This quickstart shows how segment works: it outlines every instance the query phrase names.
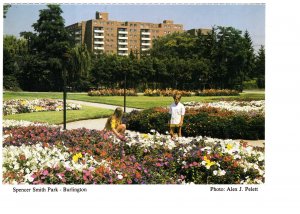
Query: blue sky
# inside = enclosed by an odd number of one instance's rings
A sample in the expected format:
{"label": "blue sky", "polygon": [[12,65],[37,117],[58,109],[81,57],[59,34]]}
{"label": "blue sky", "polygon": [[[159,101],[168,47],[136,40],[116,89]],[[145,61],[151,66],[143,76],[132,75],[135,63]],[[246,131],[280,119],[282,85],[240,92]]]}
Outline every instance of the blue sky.
{"label": "blue sky", "polygon": [[[210,28],[213,26],[231,26],[243,31],[248,30],[251,36],[253,43],[255,49],[259,49],[260,45],[265,45],[265,5],[259,4],[225,4],[221,5],[213,4],[172,4],[125,4],[62,4],[61,7],[63,11],[62,15],[65,20],[65,25],[69,25],[80,21],[94,19],[96,11],[109,12],[109,19],[120,21],[136,21],[160,23],[164,20],[174,20],[174,23],[183,24],[185,30],[196,28]],[[4,34],[8,34],[18,36],[21,31],[33,31],[31,26],[39,17],[39,10],[47,8],[44,4],[15,4],[9,9],[6,20],[4,18]]]}

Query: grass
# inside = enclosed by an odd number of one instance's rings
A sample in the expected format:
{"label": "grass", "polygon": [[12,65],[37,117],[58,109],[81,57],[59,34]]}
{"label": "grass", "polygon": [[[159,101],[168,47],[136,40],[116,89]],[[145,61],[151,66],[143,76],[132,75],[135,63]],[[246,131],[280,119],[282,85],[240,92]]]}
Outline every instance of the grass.
{"label": "grass", "polygon": [[[126,96],[126,103],[127,107],[140,108],[145,109],[143,108],[148,108],[160,106],[166,106],[170,105],[173,101],[172,97],[150,97],[140,95],[142,96]],[[68,93],[67,99],[84,101],[89,102],[109,104],[114,105],[123,106],[124,100],[123,96],[88,96],[87,93]],[[240,94],[240,96],[219,96],[199,97],[201,96],[183,97],[181,102],[195,101],[204,102],[208,102],[220,100],[225,99],[232,99],[236,100],[245,99],[250,99],[261,100],[266,98],[264,93],[245,92]],[[15,99],[26,99],[45,98],[62,99],[62,93],[54,92],[41,92],[37,93],[33,92],[5,92],[3,98],[4,100]]]}
{"label": "grass", "polygon": [[[53,124],[63,124],[63,112],[61,111],[59,112],[49,111],[47,112],[40,112],[26,113],[13,115],[9,115],[2,117],[6,119],[23,120],[35,122],[39,122]],[[172,97],[151,97],[145,96],[139,95],[141,96],[127,96],[126,101],[127,107],[141,108],[141,109],[154,107],[161,106],[169,106],[173,101]],[[97,108],[96,107],[82,106],[82,110],[67,110],[67,122],[77,121],[81,120],[90,119],[102,118],[110,116],[113,112],[112,110]],[[250,91],[239,94],[241,96],[222,96],[200,97],[201,96],[183,97],[181,102],[196,101],[203,102],[207,102],[216,101],[224,99],[232,99],[237,100],[244,99],[248,99],[261,100],[266,98],[264,92],[254,92]],[[114,105],[123,106],[124,99],[123,96],[88,96],[87,93],[67,93],[67,99],[84,101],[88,102],[109,104]],[[3,100],[18,99],[30,99],[43,98],[62,99],[63,95],[62,92],[4,92],[3,95]]]}
{"label": "grass", "polygon": [[[57,111],[48,111],[46,112],[40,112],[26,113],[11,115],[7,115],[2,118],[6,119],[19,120],[24,120],[33,122],[37,122],[53,124],[62,124],[63,122],[63,111],[55,112]],[[96,107],[82,106],[82,110],[67,110],[67,122],[69,122],[87,119],[91,119],[102,118],[110,116],[113,112],[112,110],[97,108]]]}
{"label": "grass", "polygon": [[[142,109],[160,106],[166,106],[170,105],[173,101],[172,97],[150,97],[140,95],[142,96],[126,96],[126,103],[127,107],[140,108]],[[102,97],[94,96],[88,96],[87,93],[68,93],[67,99],[84,101],[88,102],[109,104],[114,105],[123,106],[124,102],[124,96],[100,96]],[[265,99],[265,93],[256,93],[248,92],[246,93],[241,93],[240,96],[219,96],[199,97],[201,96],[184,97],[180,100],[183,102],[193,101],[206,102],[216,101],[224,99],[232,99],[236,100],[245,99],[254,99],[258,100]],[[15,99],[28,99],[43,98],[62,99],[62,93],[54,92],[46,92],[34,93],[30,92],[26,93],[18,92],[5,92],[3,98],[4,100]]]}

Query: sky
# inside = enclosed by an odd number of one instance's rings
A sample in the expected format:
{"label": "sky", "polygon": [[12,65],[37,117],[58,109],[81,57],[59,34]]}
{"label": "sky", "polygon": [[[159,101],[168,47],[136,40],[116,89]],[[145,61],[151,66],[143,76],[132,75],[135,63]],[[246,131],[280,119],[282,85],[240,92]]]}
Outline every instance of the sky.
{"label": "sky", "polygon": [[[184,29],[187,30],[194,28],[210,28],[213,26],[230,26],[243,31],[248,30],[252,39],[255,50],[258,50],[261,45],[265,45],[265,4],[60,4],[63,11],[62,15],[65,20],[65,25],[67,26],[76,22],[84,21],[94,19],[96,11],[109,13],[109,19],[119,21],[138,21],[145,22],[160,23],[164,20],[172,20],[178,24],[183,24]],[[4,34],[14,35],[18,37],[20,32],[25,31],[33,31],[31,25],[37,21],[39,17],[39,10],[47,8],[45,4],[14,4],[9,10],[3,24],[4,30]]]}

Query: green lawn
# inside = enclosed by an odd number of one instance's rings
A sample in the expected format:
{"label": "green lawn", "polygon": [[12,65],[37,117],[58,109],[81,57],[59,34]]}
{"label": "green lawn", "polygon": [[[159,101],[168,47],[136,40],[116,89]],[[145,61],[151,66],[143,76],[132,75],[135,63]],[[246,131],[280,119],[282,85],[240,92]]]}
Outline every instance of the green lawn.
{"label": "green lawn", "polygon": [[[63,122],[63,111],[55,112],[57,111],[50,111],[46,112],[41,112],[25,113],[21,114],[9,115],[3,117],[4,119],[23,120],[35,122],[47,123],[52,124],[62,124]],[[67,122],[77,121],[79,120],[90,119],[101,118],[110,116],[113,112],[112,110],[98,108],[86,106],[82,106],[82,110],[67,110]]]}
{"label": "green lawn", "polygon": [[[147,108],[161,106],[168,106],[173,101],[172,97],[150,97],[140,95],[142,96],[127,96],[126,101],[127,107],[143,108]],[[100,96],[102,97],[94,96],[88,96],[87,93],[68,93],[67,99],[77,100],[89,102],[109,104],[123,106],[123,96]],[[241,93],[240,96],[223,96],[203,97],[197,96],[187,97],[183,97],[181,101],[184,102],[191,101],[195,101],[208,102],[215,101],[223,99],[235,99],[235,100],[251,98],[252,99],[259,99],[257,100],[265,99],[265,93],[263,92],[258,93],[252,92],[248,92],[244,93]],[[5,92],[3,98],[5,100],[27,98],[25,99],[45,98],[62,99],[62,93],[54,92],[42,92],[38,93],[26,92]]]}

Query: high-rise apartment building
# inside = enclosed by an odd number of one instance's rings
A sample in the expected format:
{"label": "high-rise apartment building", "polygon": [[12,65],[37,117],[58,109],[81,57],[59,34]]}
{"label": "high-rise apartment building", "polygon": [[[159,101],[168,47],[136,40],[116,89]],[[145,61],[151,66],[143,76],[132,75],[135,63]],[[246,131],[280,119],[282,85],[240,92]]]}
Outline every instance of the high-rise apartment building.
{"label": "high-rise apartment building", "polygon": [[165,20],[161,23],[155,24],[156,23],[136,22],[127,21],[123,22],[109,20],[109,14],[102,12],[96,12],[96,19],[94,19],[73,24],[67,27],[73,34],[77,43],[85,43],[90,51],[94,52],[101,51],[107,53],[112,53],[120,55],[128,55],[131,51],[135,54],[139,54],[146,50],[150,49],[152,46],[152,41],[156,38],[177,32],[183,32],[183,24],[174,24],[172,20]]}

